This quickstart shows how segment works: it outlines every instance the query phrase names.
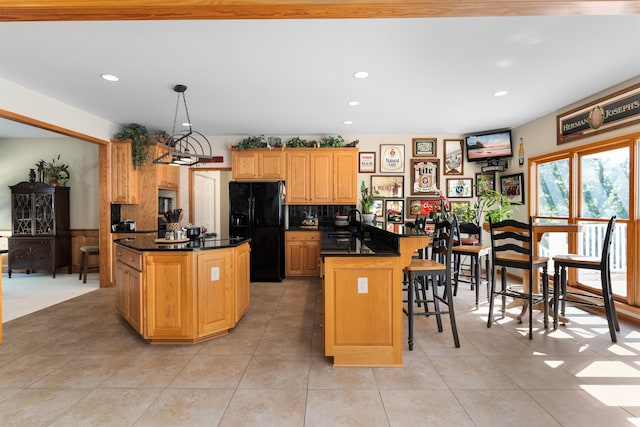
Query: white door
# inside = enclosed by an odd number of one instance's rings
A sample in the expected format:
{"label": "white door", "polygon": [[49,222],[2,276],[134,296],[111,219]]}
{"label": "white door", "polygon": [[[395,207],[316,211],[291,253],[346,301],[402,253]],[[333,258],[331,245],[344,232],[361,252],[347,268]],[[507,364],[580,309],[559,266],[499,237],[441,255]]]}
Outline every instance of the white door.
{"label": "white door", "polygon": [[193,186],[194,185],[193,197],[194,215],[194,225],[208,228],[206,232],[214,232],[221,235],[220,220],[220,198],[219,191],[220,171],[197,171],[194,174]]}

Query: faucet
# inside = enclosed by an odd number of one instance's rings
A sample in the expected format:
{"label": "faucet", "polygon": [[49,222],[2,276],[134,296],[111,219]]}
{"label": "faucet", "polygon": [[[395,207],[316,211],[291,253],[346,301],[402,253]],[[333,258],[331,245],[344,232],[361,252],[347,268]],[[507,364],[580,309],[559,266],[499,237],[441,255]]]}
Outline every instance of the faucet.
{"label": "faucet", "polygon": [[356,209],[352,209],[348,214],[349,231],[353,237],[363,238],[362,215],[360,211]]}

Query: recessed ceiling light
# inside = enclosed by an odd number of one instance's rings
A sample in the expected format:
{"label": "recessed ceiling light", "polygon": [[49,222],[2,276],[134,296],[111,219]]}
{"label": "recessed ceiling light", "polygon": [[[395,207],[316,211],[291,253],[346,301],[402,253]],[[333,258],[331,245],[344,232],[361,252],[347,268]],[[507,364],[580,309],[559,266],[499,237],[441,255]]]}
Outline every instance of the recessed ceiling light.
{"label": "recessed ceiling light", "polygon": [[353,121],[347,120],[348,121],[344,121],[343,124],[348,125],[354,124],[353,123]]}
{"label": "recessed ceiling light", "polygon": [[361,71],[354,73],[354,77],[360,79],[362,79],[368,77],[369,73],[364,71]]}
{"label": "recessed ceiling light", "polygon": [[356,106],[360,105],[360,102],[358,101],[349,101],[348,104],[350,106]]}
{"label": "recessed ceiling light", "polygon": [[116,76],[109,74],[101,74],[101,78],[108,81],[114,82],[119,81],[119,78]]}
{"label": "recessed ceiling light", "polygon": [[494,96],[498,97],[507,95],[508,93],[508,91],[504,90],[500,90],[502,91],[498,91],[494,93]]}

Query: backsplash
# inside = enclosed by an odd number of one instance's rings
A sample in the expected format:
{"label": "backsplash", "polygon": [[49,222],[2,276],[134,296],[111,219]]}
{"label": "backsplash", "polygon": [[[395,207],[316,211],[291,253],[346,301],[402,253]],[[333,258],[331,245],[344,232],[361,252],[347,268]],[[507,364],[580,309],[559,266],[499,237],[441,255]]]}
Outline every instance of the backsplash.
{"label": "backsplash", "polygon": [[305,210],[318,217],[319,225],[328,225],[333,224],[336,215],[341,214],[347,215],[350,210],[356,209],[355,205],[288,205],[289,223],[292,226],[296,226],[300,224],[305,217]]}

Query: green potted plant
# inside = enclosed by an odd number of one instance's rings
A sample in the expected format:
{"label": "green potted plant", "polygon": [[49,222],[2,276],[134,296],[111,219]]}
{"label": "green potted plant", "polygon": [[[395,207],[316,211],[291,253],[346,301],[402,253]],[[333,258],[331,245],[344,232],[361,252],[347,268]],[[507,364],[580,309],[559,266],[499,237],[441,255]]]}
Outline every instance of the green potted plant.
{"label": "green potted plant", "polygon": [[498,222],[503,220],[512,218],[513,212],[511,203],[507,195],[505,195],[497,191],[490,187],[489,182],[481,180],[476,185],[476,189],[478,196],[478,200],[476,206],[476,214],[475,214],[477,222],[480,226],[482,220],[487,221],[491,219],[492,222]]}
{"label": "green potted plant", "polygon": [[124,127],[122,131],[116,134],[115,138],[122,140],[129,139],[132,141],[131,147],[132,153],[132,159],[133,167],[137,168],[145,164],[150,155],[150,139],[146,127],[138,124],[133,123]]}
{"label": "green potted plant", "polygon": [[343,147],[344,145],[344,140],[342,136],[338,135],[336,136],[326,136],[321,139],[320,143],[320,147],[325,147],[336,148]]}
{"label": "green potted plant", "polygon": [[42,159],[36,163],[38,173],[40,180],[50,185],[56,186],[58,185],[65,186],[70,177],[68,169],[68,165],[55,162],[60,160],[60,154],[56,158],[52,159],[52,161],[48,162]]}
{"label": "green potted plant", "polygon": [[373,223],[375,219],[375,214],[371,212],[374,202],[373,192],[370,192],[362,180],[360,189],[361,197],[360,202],[362,207],[363,215],[363,221],[367,223]]}

